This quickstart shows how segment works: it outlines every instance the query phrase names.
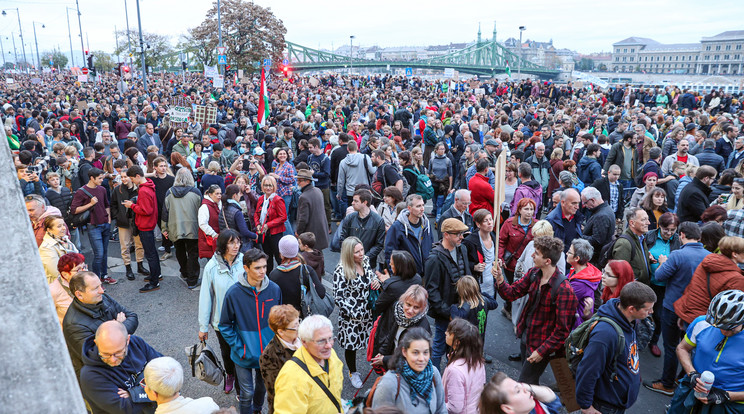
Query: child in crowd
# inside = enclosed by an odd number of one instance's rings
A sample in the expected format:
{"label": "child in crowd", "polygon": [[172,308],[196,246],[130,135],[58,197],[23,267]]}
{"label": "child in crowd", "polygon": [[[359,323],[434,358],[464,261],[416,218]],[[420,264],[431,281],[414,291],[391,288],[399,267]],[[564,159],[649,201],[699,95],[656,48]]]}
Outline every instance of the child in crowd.
{"label": "child in crowd", "polygon": [[306,263],[314,269],[319,278],[322,278],[324,274],[324,258],[322,252],[316,249],[315,250],[316,241],[315,234],[310,232],[306,232],[299,235],[299,249]]}
{"label": "child in crowd", "polygon": [[484,339],[487,319],[487,311],[496,309],[498,305],[497,301],[489,295],[481,293],[480,286],[473,276],[467,275],[458,280],[456,284],[456,288],[460,301],[458,305],[452,304],[450,310],[452,319],[461,318],[466,320],[476,326],[482,338]]}

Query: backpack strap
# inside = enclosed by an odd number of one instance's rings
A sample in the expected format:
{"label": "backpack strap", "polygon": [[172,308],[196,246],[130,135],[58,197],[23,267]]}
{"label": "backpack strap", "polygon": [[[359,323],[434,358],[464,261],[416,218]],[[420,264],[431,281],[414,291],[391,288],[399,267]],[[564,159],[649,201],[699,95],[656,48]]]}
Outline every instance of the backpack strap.
{"label": "backpack strap", "polygon": [[[618,361],[622,355],[625,347],[625,337],[621,327],[612,319],[604,316],[597,317],[597,323],[601,321],[605,322],[611,325],[615,330],[618,336],[618,340],[616,348],[616,352],[613,359],[612,370],[610,374],[610,380],[611,382],[617,379],[617,369]],[[596,322],[594,326],[596,327]]]}
{"label": "backpack strap", "polygon": [[622,238],[628,241],[630,245],[630,250],[631,254],[630,261],[633,261],[635,254],[635,249],[633,245],[633,240],[629,235],[625,234],[621,234],[618,238]]}
{"label": "backpack strap", "polygon": [[307,366],[303,361],[298,358],[293,356],[291,360],[307,373],[328,397],[334,405],[339,413],[342,411],[340,402],[338,401],[325,384],[319,379],[311,374]]}
{"label": "backpack strap", "polygon": [[706,272],[707,286],[707,290],[709,297],[711,300],[712,302],[713,297],[711,289],[711,277],[710,272]]}

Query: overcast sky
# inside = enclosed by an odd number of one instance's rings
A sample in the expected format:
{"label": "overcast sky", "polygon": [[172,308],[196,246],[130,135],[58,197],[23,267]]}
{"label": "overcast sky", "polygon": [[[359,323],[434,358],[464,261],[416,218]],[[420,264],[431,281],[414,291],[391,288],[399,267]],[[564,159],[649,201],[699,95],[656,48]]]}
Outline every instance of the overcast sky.
{"label": "overcast sky", "polygon": [[[287,40],[315,48],[336,48],[349,42],[349,35],[355,35],[354,45],[402,46],[456,43],[474,41],[481,22],[483,38],[490,38],[496,21],[499,42],[511,37],[519,38],[519,25],[526,26],[523,40],[552,41],[556,47],[573,49],[583,53],[610,51],[612,43],[631,36],[649,37],[663,43],[696,43],[704,36],[711,36],[727,30],[744,30],[744,0],[720,0],[716,2],[702,2],[698,0],[630,0],[609,2],[600,0],[547,0],[515,1],[473,0],[462,2],[438,0],[426,1],[377,0],[364,2],[332,0],[255,0],[259,5],[271,7],[276,16],[283,21],[287,29]],[[39,50],[43,52],[57,47],[66,52],[70,50],[65,7],[75,7],[75,0],[0,0],[0,9],[19,9],[27,57],[36,60],[32,20],[37,21],[36,28]],[[199,25],[212,2],[208,0],[140,0],[143,30],[171,36],[174,43],[187,28]],[[112,52],[115,46],[114,26],[121,30],[126,27],[124,0],[79,0],[84,41],[90,40],[90,49]],[[13,60],[11,32],[15,35],[16,49],[22,55],[16,11],[8,11],[7,16],[0,16],[0,36],[6,59]],[[71,10],[72,46],[76,54],[81,50],[76,14]],[[128,0],[129,24],[133,30],[137,28],[136,0]]]}

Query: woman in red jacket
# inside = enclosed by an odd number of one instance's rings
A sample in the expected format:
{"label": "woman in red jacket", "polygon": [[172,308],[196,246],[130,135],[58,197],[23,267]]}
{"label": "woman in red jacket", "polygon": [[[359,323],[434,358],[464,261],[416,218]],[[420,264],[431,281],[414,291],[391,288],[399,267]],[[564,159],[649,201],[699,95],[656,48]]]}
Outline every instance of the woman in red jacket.
{"label": "woman in red jacket", "polygon": [[218,221],[222,191],[218,184],[213,184],[207,188],[200,207],[198,211],[198,247],[200,259],[211,259],[216,249],[216,241],[220,230]]}
{"label": "woman in red jacket", "polygon": [[[516,214],[504,222],[499,233],[499,244],[498,259],[503,262],[504,270],[504,274],[509,283],[513,283],[516,264],[528,243],[533,239],[532,228],[536,222],[534,217],[535,213],[536,205],[535,201],[529,198],[523,198],[517,203]],[[502,312],[505,316],[510,317],[511,309],[511,302],[506,302]]]}
{"label": "woman in red jacket", "polygon": [[287,216],[284,199],[276,194],[277,188],[277,183],[274,177],[267,175],[261,181],[264,194],[258,199],[254,219],[258,236],[258,241],[262,246],[263,250],[269,257],[267,264],[267,275],[273,270],[274,265],[272,257],[276,260],[277,263],[281,263],[281,257],[279,256],[278,243],[283,234],[286,230],[285,223]]}

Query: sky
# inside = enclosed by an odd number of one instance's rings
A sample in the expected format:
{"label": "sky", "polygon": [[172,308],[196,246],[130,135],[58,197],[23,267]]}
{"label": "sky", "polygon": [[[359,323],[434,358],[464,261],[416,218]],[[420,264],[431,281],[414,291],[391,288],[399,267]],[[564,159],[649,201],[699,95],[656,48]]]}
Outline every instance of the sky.
{"label": "sky", "polygon": [[[495,21],[497,28],[497,40],[503,41],[510,37],[519,38],[519,26],[526,26],[522,40],[553,41],[554,47],[571,49],[583,53],[610,51],[612,43],[633,36],[652,38],[662,43],[696,43],[703,37],[730,30],[744,30],[744,0],[720,0],[712,4],[695,0],[629,0],[621,1],[585,0],[539,0],[506,2],[490,0],[471,0],[461,3],[441,0],[421,1],[379,0],[371,2],[355,2],[335,0],[255,0],[258,5],[271,8],[287,29],[286,40],[310,47],[328,49],[348,44],[350,35],[355,36],[354,45],[369,46],[416,46],[468,42],[476,40],[479,23],[485,40],[491,38]],[[0,9],[7,10],[7,15],[0,17],[0,38],[6,60],[13,61],[11,33],[15,36],[16,49],[22,57],[16,8],[20,11],[21,24],[28,61],[37,61],[32,21],[36,21],[36,34],[40,53],[57,48],[69,54],[70,48],[65,7],[75,8],[75,0],[0,0]],[[115,49],[114,27],[122,31],[126,26],[124,1],[128,4],[130,29],[137,30],[136,0],[83,0],[79,0],[83,38],[90,50],[101,50],[111,53]],[[174,45],[187,28],[198,26],[213,3],[209,0],[140,0],[143,30],[171,36]],[[72,47],[77,60],[82,56],[76,12],[71,10]]]}

